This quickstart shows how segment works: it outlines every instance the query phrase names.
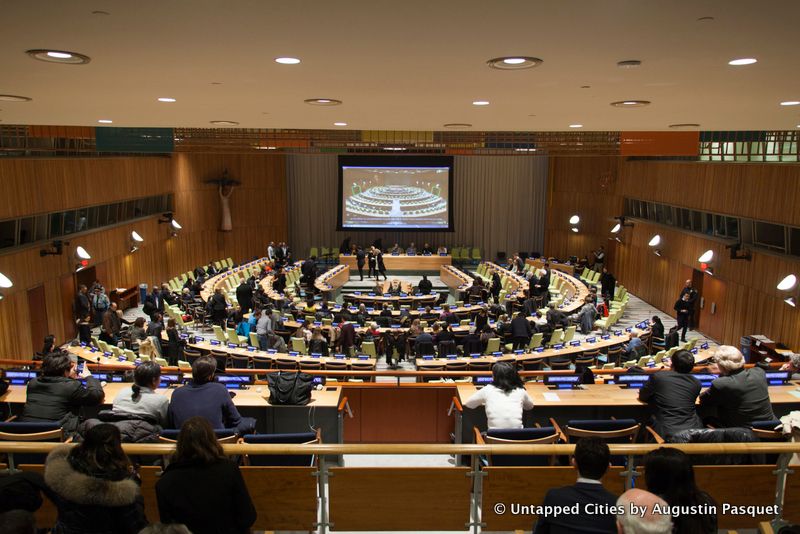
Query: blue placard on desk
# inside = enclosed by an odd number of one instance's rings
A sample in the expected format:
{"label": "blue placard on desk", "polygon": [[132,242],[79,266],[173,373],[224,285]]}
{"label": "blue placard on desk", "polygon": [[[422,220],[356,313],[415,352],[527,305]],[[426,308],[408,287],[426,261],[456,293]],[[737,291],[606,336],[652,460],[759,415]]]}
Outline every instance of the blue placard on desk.
{"label": "blue placard on desk", "polygon": [[98,351],[98,349],[94,347],[90,347],[90,349],[89,349],[91,353],[94,353]]}
{"label": "blue placard on desk", "polygon": [[126,362],[127,360],[128,359],[124,356],[119,356],[118,359],[120,362]]}
{"label": "blue placard on desk", "polygon": [[414,296],[417,297],[421,297],[424,295],[421,293],[415,293]]}
{"label": "blue placard on desk", "polygon": [[299,352],[295,351],[291,351],[287,354],[290,356],[297,357],[299,354]]}
{"label": "blue placard on desk", "polygon": [[709,348],[709,344],[706,342],[705,342],[701,344],[700,348],[704,350],[708,349]]}
{"label": "blue placard on desk", "polygon": [[609,340],[610,339],[610,335],[608,334],[603,334],[602,336],[601,334],[601,339],[605,340]]}
{"label": "blue placard on desk", "polygon": [[534,349],[534,351],[540,353],[544,351],[544,348],[542,347],[538,347]]}
{"label": "blue placard on desk", "polygon": [[238,348],[238,345],[237,345],[233,343],[228,343],[227,347],[233,349]]}
{"label": "blue placard on desk", "polygon": [[423,313],[425,310],[425,308],[424,307],[421,307],[417,308],[417,310],[419,313]]}
{"label": "blue placard on desk", "polygon": [[436,311],[440,311],[443,309],[440,307],[434,307],[433,310]]}
{"label": "blue placard on desk", "polygon": [[414,253],[408,253],[407,256],[416,256],[416,254]]}
{"label": "blue placard on desk", "polygon": [[86,343],[84,342],[80,342],[80,346],[82,347],[86,347]]}
{"label": "blue placard on desk", "polygon": [[204,338],[200,336],[196,335],[194,336],[195,340],[195,343],[199,343],[204,342]]}
{"label": "blue placard on desk", "polygon": [[277,350],[275,349],[267,349],[267,353],[270,354],[276,354],[277,352]]}
{"label": "blue placard on desk", "polygon": [[433,360],[434,358],[434,356],[432,355],[423,355],[422,358],[424,360]]}
{"label": "blue placard on desk", "polygon": [[692,348],[690,352],[693,354],[697,354],[698,352],[697,348]]}
{"label": "blue placard on desk", "polygon": [[500,351],[496,351],[498,352],[493,352],[492,355],[496,357],[500,357],[502,356],[502,352]]}
{"label": "blue placard on desk", "polygon": [[402,327],[402,325],[400,324],[393,324],[392,323],[391,328],[396,329],[398,329]]}
{"label": "blue placard on desk", "polygon": [[322,322],[318,321],[315,321],[313,324],[313,325],[318,327],[322,326]]}
{"label": "blue placard on desk", "polygon": [[392,296],[392,294],[390,293],[384,293],[382,296],[386,298],[388,298]]}
{"label": "blue placard on desk", "polygon": [[447,256],[447,254],[445,253],[439,253],[439,256]]}
{"label": "blue placard on desk", "polygon": [[445,357],[449,360],[455,360],[457,359],[457,355],[452,354],[450,354]]}
{"label": "blue placard on desk", "polygon": [[345,359],[345,354],[337,353],[335,354],[334,355],[334,359]]}
{"label": "blue placard on desk", "polygon": [[103,355],[106,357],[111,357],[112,355],[112,353],[110,352],[103,352]]}
{"label": "blue placard on desk", "polygon": [[339,325],[339,323],[335,323],[335,322],[330,325],[333,327],[338,327]]}
{"label": "blue placard on desk", "polygon": [[470,303],[465,303],[463,306],[463,307],[468,308],[472,306],[472,304]]}
{"label": "blue placard on desk", "polygon": [[475,358],[480,358],[481,356],[481,354],[479,353],[471,353],[469,356],[474,359]]}
{"label": "blue placard on desk", "polygon": [[469,322],[469,326],[475,326],[475,322],[474,321],[470,321],[472,322]]}
{"label": "blue placard on desk", "polygon": [[517,349],[513,351],[513,353],[519,355],[524,353],[524,349]]}
{"label": "blue placard on desk", "polygon": [[632,332],[633,328],[632,327],[628,327],[624,329],[626,330],[625,331],[629,333]]}
{"label": "blue placard on desk", "polygon": [[401,255],[397,252],[394,252],[390,254],[393,256],[397,256]]}
{"label": "blue placard on desk", "polygon": [[374,308],[368,307],[364,309],[368,312],[370,313],[374,311]]}
{"label": "blue placard on desk", "polygon": [[215,346],[220,345],[220,341],[218,340],[212,339],[211,341],[210,339],[210,344]]}
{"label": "blue placard on desk", "polygon": [[359,291],[354,291],[353,294],[356,295],[361,295],[361,292]]}
{"label": "blue placard on desk", "polygon": [[180,333],[182,334],[179,334],[180,339],[188,339],[189,335],[185,333]]}
{"label": "blue placard on desk", "polygon": [[563,344],[555,344],[552,348],[556,350],[562,349],[564,347]]}
{"label": "blue placard on desk", "polygon": [[252,346],[248,346],[247,349],[248,352],[253,352],[257,349],[256,348]]}
{"label": "blue placard on desk", "polygon": [[400,297],[406,297],[409,295],[406,293],[401,292],[400,295]]}
{"label": "blue placard on desk", "polygon": [[596,337],[592,336],[594,337],[588,337],[585,339],[587,343],[595,343],[596,341]]}
{"label": "blue placard on desk", "polygon": [[369,360],[369,355],[364,354],[360,354],[357,356],[358,360]]}
{"label": "blue placard on desk", "polygon": [[322,356],[322,354],[321,353],[313,352],[311,354],[312,359],[313,358],[321,358]]}
{"label": "blue placard on desk", "polygon": [[621,336],[623,332],[620,330],[615,330],[614,333],[615,336]]}
{"label": "blue placard on desk", "polygon": [[577,340],[572,340],[574,341],[570,341],[570,346],[580,346],[581,342]]}

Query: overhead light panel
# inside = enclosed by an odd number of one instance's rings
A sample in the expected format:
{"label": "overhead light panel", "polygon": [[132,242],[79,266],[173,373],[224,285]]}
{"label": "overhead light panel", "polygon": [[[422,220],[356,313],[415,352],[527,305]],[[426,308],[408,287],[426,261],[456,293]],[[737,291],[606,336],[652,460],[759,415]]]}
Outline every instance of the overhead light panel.
{"label": "overhead light panel", "polygon": [[340,100],[328,98],[312,98],[308,99],[305,99],[304,102],[310,105],[327,106],[332,106],[341,105],[343,102]]}
{"label": "overhead light panel", "polygon": [[728,64],[734,66],[740,66],[749,65],[757,63],[757,59],[753,58],[741,58],[737,59],[729,60]]}
{"label": "overhead light panel", "polygon": [[481,100],[477,100],[472,102],[472,104],[475,106],[487,106],[491,103],[489,101]]}
{"label": "overhead light panel", "polygon": [[279,58],[275,58],[275,62],[280,64],[289,65],[295,65],[300,63],[301,61],[300,59],[292,57],[277,57]]}
{"label": "overhead light panel", "polygon": [[521,70],[536,67],[542,64],[543,60],[535,57],[527,56],[508,56],[504,57],[493,58],[487,61],[487,65],[492,68],[500,70]]}
{"label": "overhead light panel", "polygon": [[75,52],[61,50],[41,49],[32,49],[26,51],[26,54],[35,59],[41,61],[53,63],[79,65],[88,63],[92,60],[89,56]]}
{"label": "overhead light panel", "polygon": [[790,291],[796,286],[797,282],[797,278],[795,274],[791,274],[787,276],[777,285],[777,289],[783,291]]}
{"label": "overhead light panel", "polygon": [[788,297],[790,298],[784,299],[784,301],[785,303],[793,307],[796,307],[796,298],[794,297]]}
{"label": "overhead light panel", "polygon": [[175,98],[167,97],[160,97],[157,99],[159,102],[168,103],[172,103],[176,102],[176,99]]}

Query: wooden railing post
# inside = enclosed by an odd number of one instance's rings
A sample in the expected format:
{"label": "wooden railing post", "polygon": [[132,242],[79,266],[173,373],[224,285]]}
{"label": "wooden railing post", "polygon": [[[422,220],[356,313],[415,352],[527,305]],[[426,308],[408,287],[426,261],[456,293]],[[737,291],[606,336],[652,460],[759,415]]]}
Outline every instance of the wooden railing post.
{"label": "wooden railing post", "polygon": [[482,502],[482,485],[483,477],[487,476],[487,473],[480,469],[480,454],[471,454],[471,470],[465,475],[473,478],[473,489],[471,498],[470,513],[469,521],[465,525],[466,529],[471,527],[473,534],[480,534],[480,529],[486,526],[479,516]]}
{"label": "wooden railing post", "polygon": [[776,533],[782,527],[788,525],[787,521],[783,520],[782,516],[785,497],[785,487],[788,474],[794,474],[794,470],[789,468],[789,464],[794,455],[790,453],[783,453],[779,455],[777,463],[777,469],[772,473],[776,475],[776,483],[775,504],[777,508],[777,512],[776,516],[770,523]]}

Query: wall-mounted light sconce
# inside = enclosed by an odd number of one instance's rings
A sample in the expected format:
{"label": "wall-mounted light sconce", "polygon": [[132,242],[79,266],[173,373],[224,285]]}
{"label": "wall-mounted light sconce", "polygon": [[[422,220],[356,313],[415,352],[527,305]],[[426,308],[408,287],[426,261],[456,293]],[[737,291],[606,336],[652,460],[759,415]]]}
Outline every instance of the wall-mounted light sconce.
{"label": "wall-mounted light sconce", "polygon": [[[13,282],[6,276],[2,273],[0,273],[0,289],[7,289],[12,287],[13,286]],[[0,299],[1,301],[4,297],[4,296],[1,291],[0,294]]]}
{"label": "wall-mounted light sconce", "polygon": [[130,254],[138,250],[139,246],[144,240],[137,231],[132,231],[129,237],[129,248]]}

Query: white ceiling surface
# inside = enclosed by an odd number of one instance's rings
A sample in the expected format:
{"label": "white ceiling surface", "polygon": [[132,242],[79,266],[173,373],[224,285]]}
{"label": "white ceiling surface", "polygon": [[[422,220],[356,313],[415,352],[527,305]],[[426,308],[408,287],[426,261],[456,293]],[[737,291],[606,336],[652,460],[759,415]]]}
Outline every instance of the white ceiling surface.
{"label": "white ceiling surface", "polygon": [[[442,130],[445,123],[471,123],[474,130],[567,131],[570,123],[581,123],[585,130],[664,130],[672,123],[700,123],[702,130],[795,129],[800,122],[800,106],[779,106],[780,101],[800,100],[800,73],[796,56],[800,2],[793,0],[754,1],[724,0],[545,0],[402,0],[287,1],[149,0],[5,0],[0,8],[0,93],[33,97],[29,103],[0,102],[2,124],[97,125],[97,119],[113,119],[114,126],[209,127],[212,120],[237,120],[242,128],[332,128],[335,121],[348,122],[347,129]],[[53,64],[32,60],[24,51],[35,48],[62,49],[89,55],[92,62],[81,66]],[[490,69],[485,62],[491,57],[531,55],[545,60],[538,68],[513,72]],[[609,103],[627,99],[651,100],[651,107],[618,110]],[[304,98],[339,98],[345,104],[335,107],[309,106]],[[739,57],[757,57],[756,65],[732,68],[726,62]],[[302,64],[290,67],[273,62],[279,56],[300,57]],[[618,69],[618,60],[642,60],[638,69]],[[157,97],[176,97],[176,104],[158,103]],[[490,100],[490,106],[473,107],[473,100]]]}

